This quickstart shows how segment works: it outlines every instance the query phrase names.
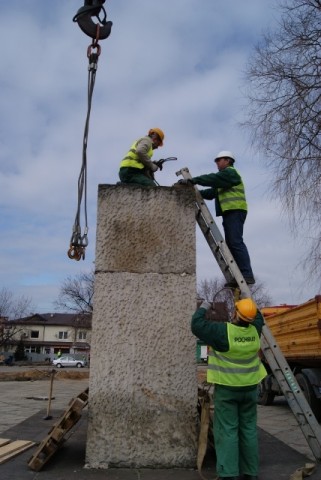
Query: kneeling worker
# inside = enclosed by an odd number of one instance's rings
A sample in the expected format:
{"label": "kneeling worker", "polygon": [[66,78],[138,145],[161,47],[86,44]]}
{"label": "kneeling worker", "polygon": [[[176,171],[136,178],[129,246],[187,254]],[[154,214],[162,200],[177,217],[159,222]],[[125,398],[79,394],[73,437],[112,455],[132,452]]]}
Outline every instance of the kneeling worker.
{"label": "kneeling worker", "polygon": [[129,151],[125,156],[120,164],[119,177],[122,182],[128,184],[137,184],[145,186],[156,186],[154,179],[154,173],[160,168],[156,163],[151,161],[154,150],[163,145],[164,138],[164,134],[162,130],[158,128],[153,128],[149,130],[148,135],[147,135],[135,141],[131,146]]}
{"label": "kneeling worker", "polygon": [[264,321],[262,314],[258,311],[256,305],[251,298],[246,298],[236,302],[233,322],[209,322],[205,317],[207,311],[211,305],[204,301],[196,311],[192,318],[191,327],[193,334],[210,347],[208,360],[207,381],[214,384],[214,416],[213,429],[216,454],[216,470],[220,480],[237,480],[241,474],[240,480],[257,480],[259,460],[258,455],[257,422],[257,393],[258,385],[267,374],[258,354],[260,347],[260,338]]}

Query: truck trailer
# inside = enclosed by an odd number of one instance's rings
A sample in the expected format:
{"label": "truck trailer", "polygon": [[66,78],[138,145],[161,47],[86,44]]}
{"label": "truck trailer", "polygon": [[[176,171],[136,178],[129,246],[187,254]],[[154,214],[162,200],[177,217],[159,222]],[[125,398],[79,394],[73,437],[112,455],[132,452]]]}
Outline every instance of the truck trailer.
{"label": "truck trailer", "polygon": [[[312,299],[302,304],[295,306],[283,305],[275,307],[269,307],[260,309],[265,317],[265,321],[287,361],[317,420],[321,422],[321,295],[317,295]],[[262,360],[268,372],[268,376],[261,382],[259,390],[259,403],[263,405],[271,405],[275,397],[283,394],[263,355]]]}

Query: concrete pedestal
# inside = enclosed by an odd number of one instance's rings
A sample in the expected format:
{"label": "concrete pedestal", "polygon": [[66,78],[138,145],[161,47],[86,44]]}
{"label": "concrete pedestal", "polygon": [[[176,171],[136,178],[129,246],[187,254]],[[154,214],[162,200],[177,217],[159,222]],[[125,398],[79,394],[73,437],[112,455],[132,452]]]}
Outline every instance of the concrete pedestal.
{"label": "concrete pedestal", "polygon": [[89,419],[86,452],[86,461],[89,468],[132,467],[170,468],[175,467],[196,467],[198,429],[197,400],[196,341],[190,330],[191,316],[196,307],[195,248],[195,211],[193,190],[182,187],[149,187],[100,185],[98,196],[98,207],[95,286],[89,390]]}

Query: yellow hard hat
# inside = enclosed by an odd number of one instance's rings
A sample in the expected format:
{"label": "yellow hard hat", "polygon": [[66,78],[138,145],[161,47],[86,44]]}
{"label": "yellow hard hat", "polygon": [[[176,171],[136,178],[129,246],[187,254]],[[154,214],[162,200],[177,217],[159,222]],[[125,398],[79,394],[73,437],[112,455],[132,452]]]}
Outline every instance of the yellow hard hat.
{"label": "yellow hard hat", "polygon": [[235,307],[237,315],[243,320],[250,323],[253,321],[256,316],[257,312],[257,307],[254,301],[250,298],[245,298],[240,300],[235,303]]}
{"label": "yellow hard hat", "polygon": [[161,141],[161,147],[163,144],[164,139],[165,135],[164,137],[164,132],[159,128],[153,128],[149,130],[148,134],[151,135],[152,133],[156,133],[159,137]]}

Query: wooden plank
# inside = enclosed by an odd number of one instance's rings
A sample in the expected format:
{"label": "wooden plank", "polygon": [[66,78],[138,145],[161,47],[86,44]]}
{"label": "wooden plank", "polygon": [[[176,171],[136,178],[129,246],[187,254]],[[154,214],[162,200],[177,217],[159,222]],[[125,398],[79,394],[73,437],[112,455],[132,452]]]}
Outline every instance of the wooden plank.
{"label": "wooden plank", "polygon": [[16,440],[0,448],[0,464],[1,464],[10,459],[14,457],[33,446],[36,442],[20,440]]}
{"label": "wooden plank", "polygon": [[1,447],[9,443],[11,440],[9,439],[0,438],[0,447]]}

